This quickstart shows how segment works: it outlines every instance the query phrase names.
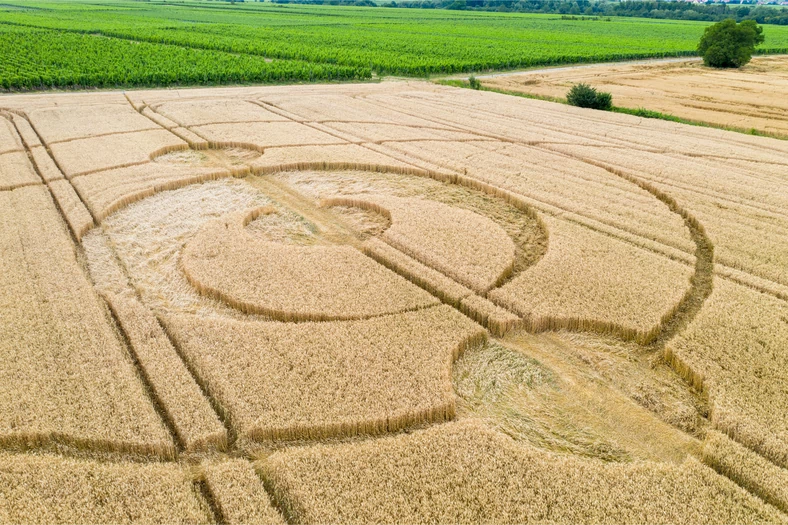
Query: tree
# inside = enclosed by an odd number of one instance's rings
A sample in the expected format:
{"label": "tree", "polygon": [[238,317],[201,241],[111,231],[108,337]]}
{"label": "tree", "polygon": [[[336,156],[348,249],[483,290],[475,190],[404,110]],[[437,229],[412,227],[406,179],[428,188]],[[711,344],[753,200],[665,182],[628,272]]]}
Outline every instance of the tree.
{"label": "tree", "polygon": [[707,66],[721,68],[741,67],[750,61],[756,45],[764,42],[763,29],[753,20],[745,20],[737,24],[734,19],[727,19],[706,28],[697,49]]}
{"label": "tree", "polygon": [[572,87],[567,94],[567,102],[571,105],[586,108],[605,110],[612,110],[612,96],[610,93],[597,91],[595,88],[583,83],[572,85]]}

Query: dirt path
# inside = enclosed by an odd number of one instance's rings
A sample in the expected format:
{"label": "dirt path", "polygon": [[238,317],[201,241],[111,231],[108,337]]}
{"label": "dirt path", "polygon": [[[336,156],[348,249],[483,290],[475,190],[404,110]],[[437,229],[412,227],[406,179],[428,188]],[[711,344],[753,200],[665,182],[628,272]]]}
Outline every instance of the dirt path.
{"label": "dirt path", "polygon": [[[486,79],[534,74],[552,73],[562,71],[570,71],[582,69],[596,68],[602,66],[621,66],[642,65],[665,64],[688,62],[699,62],[702,60],[697,57],[671,57],[673,58],[653,59],[648,59],[628,61],[597,63],[588,63],[568,65],[541,67],[512,71],[506,71],[475,75],[477,79]],[[465,73],[438,78],[442,80],[466,80],[472,75]]]}

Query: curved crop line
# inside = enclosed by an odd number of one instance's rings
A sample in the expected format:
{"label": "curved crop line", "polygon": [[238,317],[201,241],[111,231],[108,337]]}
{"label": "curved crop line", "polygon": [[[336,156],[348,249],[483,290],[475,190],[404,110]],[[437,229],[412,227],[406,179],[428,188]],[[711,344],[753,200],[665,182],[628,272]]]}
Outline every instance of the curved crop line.
{"label": "curved crop line", "polygon": [[681,217],[696,247],[694,272],[690,280],[691,286],[670,314],[663,317],[660,324],[660,329],[654,342],[658,348],[664,349],[667,342],[675,336],[693,320],[701,309],[705,301],[710,296],[713,287],[714,267],[714,247],[703,226],[688,210],[683,207],[670,195],[651,184],[640,179],[636,176],[622,170],[616,169],[601,162],[591,161],[577,156],[577,159],[601,168],[635,185],[648,192],[668,207],[670,211]]}
{"label": "curved crop line", "polygon": [[[221,302],[246,314],[265,316],[277,321],[292,323],[344,321],[363,320],[423,310],[435,306],[434,304],[421,305],[378,314],[364,315],[326,314],[318,312],[296,312],[262,306],[251,302],[243,301],[233,297],[220,289],[203,282],[191,273],[181,257],[179,261],[180,268],[190,285],[200,294]],[[241,228],[259,216],[275,212],[273,208],[267,206],[254,209],[244,216],[240,222]],[[358,253],[363,256],[363,251]]]}
{"label": "curved crop line", "polygon": [[488,336],[485,330],[481,329],[475,334],[467,337],[454,348],[447,364],[448,373],[446,378],[444,391],[447,395],[441,404],[420,410],[390,415],[376,419],[371,419],[364,421],[342,422],[323,425],[298,424],[273,428],[252,428],[243,433],[244,437],[256,441],[281,441],[311,439],[323,439],[340,436],[345,437],[359,435],[373,435],[394,432],[410,427],[428,423],[438,423],[454,419],[456,415],[456,401],[451,384],[451,372],[453,365],[462,355],[469,348],[485,343]]}
{"label": "curved crop line", "polygon": [[[387,219],[391,225],[392,219],[390,211],[383,206],[363,198],[341,197],[334,197],[322,200],[320,205],[324,207],[342,206],[353,207],[377,213]],[[436,267],[434,261],[430,261],[410,248],[390,237],[382,234],[378,237],[395,249],[410,257],[425,266],[442,273],[463,286],[471,288],[470,284],[462,282],[454,276]],[[477,293],[486,293],[499,286],[513,275],[515,260],[513,259],[501,272],[494,283],[482,290],[477,290]]]}
{"label": "curved crop line", "polygon": [[[676,201],[673,197],[635,176],[602,163],[556,150],[541,144],[533,147],[599,167],[645,190],[667,206],[670,211],[680,216],[685,224],[696,247],[695,254],[695,268],[688,290],[680,301],[664,315],[654,330],[643,332],[617,324],[592,320],[547,317],[530,321],[533,328],[550,326],[554,329],[558,328],[600,331],[628,339],[633,339],[642,344],[653,344],[660,348],[694,318],[711,292],[713,277],[713,244],[706,234],[702,224]],[[462,125],[437,121],[432,118],[419,115],[382,103],[382,105],[400,113],[421,118],[440,125],[449,125],[460,131],[495,139],[508,143],[527,144],[527,141],[519,141],[486,133],[481,133]],[[456,174],[452,176],[461,183],[477,187],[489,194],[499,194],[508,200],[516,201],[520,200],[514,193],[492,185],[471,179],[465,175]],[[525,323],[526,327],[530,324],[526,318]],[[529,206],[529,210],[536,215]]]}

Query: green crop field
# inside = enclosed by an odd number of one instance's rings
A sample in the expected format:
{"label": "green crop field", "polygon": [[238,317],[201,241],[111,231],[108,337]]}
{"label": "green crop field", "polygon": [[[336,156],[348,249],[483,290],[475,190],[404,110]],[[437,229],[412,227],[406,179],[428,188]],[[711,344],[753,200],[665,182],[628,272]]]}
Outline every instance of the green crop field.
{"label": "green crop field", "polygon": [[[0,87],[9,90],[52,88],[272,82],[298,82],[367,79],[375,75],[425,76],[448,73],[521,68],[543,65],[692,54],[707,22],[622,18],[566,21],[555,15],[542,15],[384,8],[287,5],[260,3],[123,1],[119,0],[57,2],[29,0],[5,0],[0,7]],[[760,52],[788,51],[788,27],[765,26],[766,41]]]}

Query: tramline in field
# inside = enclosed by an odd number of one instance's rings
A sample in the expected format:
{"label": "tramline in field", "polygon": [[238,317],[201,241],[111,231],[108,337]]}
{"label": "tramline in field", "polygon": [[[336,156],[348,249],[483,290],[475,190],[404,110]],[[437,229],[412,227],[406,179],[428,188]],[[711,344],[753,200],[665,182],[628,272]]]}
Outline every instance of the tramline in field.
{"label": "tramline in field", "polygon": [[0,522],[393,522],[617,521],[670,523],[786,521],[787,413],[788,267],[781,251],[787,229],[786,142],[425,83],[326,85],[5,96],[0,113],[0,155],[10,160],[0,172],[0,241],[2,245],[0,349]]}

